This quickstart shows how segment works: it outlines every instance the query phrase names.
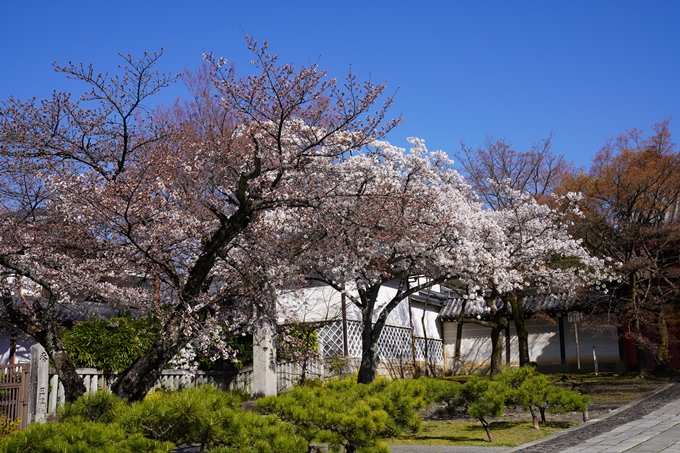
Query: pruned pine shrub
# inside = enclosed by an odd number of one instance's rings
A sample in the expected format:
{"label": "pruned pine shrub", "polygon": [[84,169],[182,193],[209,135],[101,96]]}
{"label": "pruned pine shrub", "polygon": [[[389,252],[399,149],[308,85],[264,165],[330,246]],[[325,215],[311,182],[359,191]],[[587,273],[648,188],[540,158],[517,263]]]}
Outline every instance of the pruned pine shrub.
{"label": "pruned pine shrub", "polygon": [[405,430],[418,431],[422,423],[416,412],[425,405],[426,385],[422,382],[416,380],[404,381],[379,379],[370,384],[357,384],[351,379],[332,381],[321,387],[298,386],[288,393],[274,397],[269,397],[258,400],[257,405],[263,411],[273,414],[297,427],[300,434],[309,442],[314,440],[334,445],[342,445],[347,452],[388,452],[388,447],[379,439],[397,435]]}
{"label": "pruned pine shrub", "polygon": [[167,442],[160,442],[146,438],[140,434],[130,434],[117,424],[113,423],[109,424],[98,423],[76,419],[70,421],[58,423],[39,423],[31,424],[25,431],[17,431],[12,434],[0,444],[0,452],[5,453],[89,453],[93,452],[104,453],[167,453],[173,450],[174,444]]}
{"label": "pruned pine shrub", "polygon": [[208,447],[225,442],[231,430],[236,428],[239,419],[242,415],[240,405],[241,401],[229,393],[221,391],[211,386],[202,387],[167,393],[162,398],[150,398],[133,404],[118,418],[118,422],[128,431],[137,432],[152,439],[177,443],[196,442]]}
{"label": "pruned pine shrub", "polygon": [[200,443],[202,452],[206,447],[212,451],[222,451],[270,453],[304,453],[307,448],[307,442],[294,432],[293,427],[280,421],[275,417],[266,417],[253,413],[244,413],[241,407],[243,401],[243,394],[222,391],[208,385],[169,393],[157,398],[150,398],[131,405],[116,419],[127,431],[140,433],[152,439],[177,443]]}
{"label": "pruned pine shrub", "polygon": [[464,385],[453,383],[441,383],[437,386],[436,391],[439,400],[445,403],[443,411],[450,414],[460,413],[479,420],[486,432],[489,442],[493,442],[493,438],[488,420],[489,417],[502,415],[505,409],[506,386],[499,382],[472,376]]}
{"label": "pruned pine shrub", "polygon": [[282,422],[275,416],[264,416],[253,413],[244,413],[238,430],[234,430],[229,440],[228,445],[211,448],[209,453],[304,453],[308,451],[308,442],[296,433],[292,425]]}
{"label": "pruned pine shrub", "polygon": [[473,376],[461,387],[458,402],[458,404],[464,407],[468,416],[478,419],[485,429],[489,442],[493,442],[492,436],[487,418],[489,417],[502,415],[505,409],[505,402],[503,396],[503,387],[496,382],[484,379]]}
{"label": "pruned pine shrub", "polygon": [[66,403],[62,408],[58,409],[59,421],[69,421],[78,418],[87,421],[107,423],[113,422],[127,407],[127,403],[114,395],[104,390],[100,390],[94,393],[88,393],[82,396],[72,403]]}
{"label": "pruned pine shrub", "polygon": [[[247,399],[242,392],[224,392],[209,385],[175,392],[161,392],[140,402],[129,404],[106,392],[101,392],[85,395],[72,404],[68,404],[59,412],[62,424],[80,424],[94,421],[107,422],[121,431],[129,434],[130,442],[139,438],[147,439],[158,443],[169,442],[173,444],[190,443],[199,443],[202,450],[251,453],[305,453],[309,444],[295,432],[295,428],[273,416],[264,416],[254,413],[244,413],[240,404]],[[49,435],[41,445],[39,438],[33,441],[37,451],[52,451]],[[100,451],[93,447],[90,451]]]}
{"label": "pruned pine shrub", "polygon": [[530,367],[523,367],[515,369],[506,369],[496,380],[505,386],[505,397],[507,405],[520,407],[530,412],[534,429],[539,430],[539,421],[545,424],[546,420],[545,414],[547,410],[555,414],[576,411],[585,411],[588,403],[588,397],[577,392],[560,388],[549,381],[547,376],[540,374]]}
{"label": "pruned pine shrub", "polygon": [[589,397],[587,395],[583,395],[576,391],[564,389],[555,385],[549,393],[545,404],[539,408],[541,412],[542,422],[546,423],[545,412],[547,410],[554,414],[558,414],[572,412],[584,412],[584,421],[587,421],[585,411],[586,413],[589,401]]}

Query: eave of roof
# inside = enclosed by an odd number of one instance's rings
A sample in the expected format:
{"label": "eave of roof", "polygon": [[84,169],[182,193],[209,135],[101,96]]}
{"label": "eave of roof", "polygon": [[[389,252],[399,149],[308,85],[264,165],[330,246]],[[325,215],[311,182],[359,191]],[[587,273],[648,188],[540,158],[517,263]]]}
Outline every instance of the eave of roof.
{"label": "eave of roof", "polygon": [[[560,314],[565,314],[571,311],[577,311],[591,313],[601,313],[610,309],[609,298],[600,292],[596,293],[590,292],[577,296],[565,293],[545,293],[525,296],[523,305],[526,319],[537,313],[543,313],[553,316]],[[490,308],[484,304],[464,304],[465,300],[462,296],[452,293],[452,295],[440,311],[439,318],[443,321],[456,321],[460,318],[462,309],[465,305],[464,318],[474,318],[488,320],[490,316]],[[500,299],[497,303],[497,307],[501,307],[503,303]],[[510,306],[507,314],[513,313]]]}

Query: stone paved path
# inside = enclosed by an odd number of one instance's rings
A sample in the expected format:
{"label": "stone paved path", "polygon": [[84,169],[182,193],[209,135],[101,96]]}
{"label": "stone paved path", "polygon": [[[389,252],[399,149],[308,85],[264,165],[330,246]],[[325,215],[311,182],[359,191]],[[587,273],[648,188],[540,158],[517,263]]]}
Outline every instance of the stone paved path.
{"label": "stone paved path", "polygon": [[582,453],[595,452],[610,453],[633,452],[649,452],[654,453],[666,451],[680,451],[680,430],[676,428],[680,423],[680,400],[675,401],[637,420],[618,427],[608,433],[589,439],[579,446],[566,449],[563,453]]}
{"label": "stone paved path", "polygon": [[511,448],[509,447],[486,447],[464,446],[459,446],[455,447],[451,446],[414,446],[394,445],[390,447],[390,453],[505,453],[510,452]]}

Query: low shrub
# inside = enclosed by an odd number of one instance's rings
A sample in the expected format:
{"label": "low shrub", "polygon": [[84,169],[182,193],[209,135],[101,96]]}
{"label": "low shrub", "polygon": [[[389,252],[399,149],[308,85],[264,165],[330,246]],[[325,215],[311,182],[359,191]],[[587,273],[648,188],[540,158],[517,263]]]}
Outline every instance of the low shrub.
{"label": "low shrub", "polygon": [[59,421],[68,421],[80,418],[86,421],[108,423],[113,422],[116,418],[126,407],[127,403],[114,395],[103,390],[93,393],[89,393],[82,396],[72,403],[66,403],[62,408],[58,410]]}
{"label": "low shrub", "polygon": [[244,413],[240,404],[245,401],[243,393],[224,392],[208,385],[202,387],[167,393],[160,397],[154,397],[132,404],[116,419],[127,431],[141,434],[152,439],[177,443],[201,443],[201,451],[208,447],[212,451],[231,451],[239,453],[304,453],[307,448],[307,442],[295,433],[293,427],[280,421],[275,417],[266,417],[253,413]]}
{"label": "low shrub", "polygon": [[173,450],[174,444],[167,442],[160,442],[146,438],[139,434],[129,434],[121,427],[115,423],[107,424],[85,421],[81,419],[74,419],[70,421],[58,423],[37,423],[30,425],[25,431],[16,431],[5,439],[0,445],[0,452],[5,453],[89,453],[93,452],[108,453],[167,453]]}
{"label": "low shrub", "polygon": [[425,405],[427,387],[422,380],[393,380],[379,379],[369,385],[357,384],[352,380],[332,381],[323,386],[298,386],[288,393],[274,397],[258,399],[257,406],[266,413],[274,414],[283,420],[296,425],[299,434],[309,442],[314,440],[335,445],[342,445],[347,452],[388,452],[388,448],[379,438],[395,436],[406,430],[417,432],[420,428],[422,422],[416,412]]}
{"label": "low shrub", "polygon": [[507,405],[517,406],[529,411],[531,415],[534,429],[539,430],[539,420],[545,425],[546,421],[545,414],[548,410],[553,413],[564,413],[574,411],[585,411],[588,403],[588,397],[577,392],[560,388],[551,383],[545,375],[540,374],[530,367],[523,367],[514,369],[506,369],[496,380],[504,385],[505,399]]}
{"label": "low shrub", "polygon": [[14,420],[6,416],[0,415],[0,441],[16,431],[21,421],[22,420],[18,418]]}

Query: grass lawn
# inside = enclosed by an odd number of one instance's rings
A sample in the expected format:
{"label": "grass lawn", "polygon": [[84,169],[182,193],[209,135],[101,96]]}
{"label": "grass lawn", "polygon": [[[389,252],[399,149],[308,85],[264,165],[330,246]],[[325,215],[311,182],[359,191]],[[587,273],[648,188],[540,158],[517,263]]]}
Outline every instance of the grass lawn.
{"label": "grass lawn", "polygon": [[547,425],[542,425],[540,431],[533,430],[531,423],[523,422],[491,422],[490,427],[494,442],[490,444],[481,423],[477,422],[457,421],[425,421],[423,425],[423,430],[417,434],[407,433],[399,437],[386,439],[387,444],[398,445],[419,445],[440,446],[445,445],[468,446],[503,446],[514,447],[552,434],[569,427],[569,422],[548,422]]}
{"label": "grass lawn", "polygon": [[[421,445],[440,446],[445,445],[468,446],[502,446],[513,447],[545,437],[574,425],[579,422],[557,421],[548,421],[547,425],[541,425],[540,431],[534,431],[530,421],[494,421],[489,424],[494,441],[491,445],[480,422],[468,421],[425,421],[421,432],[417,434],[406,433],[400,437],[387,439],[387,443],[395,445]],[[575,375],[555,374],[550,376],[552,381],[557,384],[574,383],[578,386],[586,384],[581,390],[585,390],[589,384],[604,385],[602,389],[588,392],[591,405],[613,404],[618,405],[625,404],[649,392],[648,381],[636,379],[633,373],[601,373],[597,376],[593,373]],[[443,380],[465,383],[469,376],[459,376],[444,377]],[[656,377],[656,381],[667,381],[678,377],[678,372]],[[637,384],[642,388],[636,389]],[[530,419],[528,412],[526,417]]]}

